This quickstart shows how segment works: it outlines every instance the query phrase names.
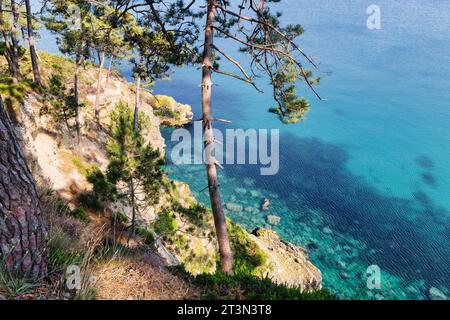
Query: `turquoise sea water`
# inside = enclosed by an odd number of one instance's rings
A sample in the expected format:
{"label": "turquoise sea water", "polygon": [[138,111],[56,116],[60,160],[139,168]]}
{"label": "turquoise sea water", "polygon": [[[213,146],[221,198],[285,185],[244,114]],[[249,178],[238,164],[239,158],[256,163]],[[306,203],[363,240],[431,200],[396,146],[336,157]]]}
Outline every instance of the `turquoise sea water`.
{"label": "turquoise sea water", "polygon": [[[228,212],[232,219],[250,229],[266,226],[266,214],[281,216],[281,224],[274,229],[286,239],[309,249],[311,260],[322,270],[325,286],[345,298],[369,299],[373,298],[426,299],[430,288],[435,286],[450,296],[450,187],[450,1],[406,1],[284,0],[280,8],[289,22],[300,22],[306,30],[301,45],[321,63],[323,82],[319,89],[326,102],[317,101],[305,88],[304,93],[311,100],[312,108],[305,123],[285,127],[266,111],[272,103],[269,90],[261,95],[236,80],[215,76],[214,105],[215,116],[232,120],[232,124],[218,128],[277,128],[281,130],[280,173],[271,177],[260,177],[258,166],[225,166],[221,179],[224,202],[240,203],[246,209],[241,212]],[[197,118],[200,114],[200,71],[194,68],[181,68],[175,72],[170,82],[159,82],[154,92],[174,96],[178,101],[192,105]],[[209,204],[208,192],[199,192],[207,186],[204,166],[173,166],[168,158],[168,170],[173,178],[188,182],[200,201]],[[381,8],[382,30],[371,31],[366,28],[366,8],[374,2]],[[366,285],[366,269],[371,265],[378,265],[382,272],[382,290],[369,291]],[[257,209],[265,196],[273,201],[269,213],[259,213]],[[41,39],[40,48],[52,51],[55,46]],[[165,131],[170,155],[170,129]]]}

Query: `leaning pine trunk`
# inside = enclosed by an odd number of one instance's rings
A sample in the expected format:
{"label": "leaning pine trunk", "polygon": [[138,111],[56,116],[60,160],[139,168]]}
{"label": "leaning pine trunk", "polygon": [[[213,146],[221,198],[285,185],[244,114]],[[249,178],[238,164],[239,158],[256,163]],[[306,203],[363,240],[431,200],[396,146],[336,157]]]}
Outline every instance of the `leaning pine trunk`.
{"label": "leaning pine trunk", "polygon": [[40,85],[41,85],[40,73],[39,70],[36,51],[34,44],[34,41],[33,32],[31,11],[30,0],[25,0],[26,7],[27,21],[28,39],[32,65],[34,80],[35,84]]}
{"label": "leaning pine trunk", "polygon": [[223,210],[215,161],[214,146],[214,134],[212,124],[213,118],[211,108],[212,84],[211,75],[212,61],[211,61],[214,36],[213,24],[215,23],[216,5],[216,0],[209,0],[205,34],[205,40],[203,57],[202,90],[202,106],[204,131],[204,144],[207,151],[206,154],[208,184],[212,209],[213,213],[220,254],[222,271],[226,273],[231,273],[233,260],[227,228],[226,218]]}
{"label": "leaning pine trunk", "polygon": [[130,184],[129,188],[130,188],[131,199],[132,213],[132,220],[130,238],[135,238],[136,234],[136,201],[135,188],[133,178],[131,178]]}
{"label": "leaning pine trunk", "polygon": [[106,80],[106,84],[110,83],[109,82],[112,70],[113,63],[114,59],[114,57],[115,56],[111,55],[110,56],[108,68]]}
{"label": "leaning pine trunk", "polygon": [[135,100],[134,119],[134,124],[133,129],[134,127],[134,132],[136,132],[138,128],[139,115],[140,101],[141,80],[141,77],[138,75],[137,74],[136,81],[136,95]]}
{"label": "leaning pine trunk", "polygon": [[[138,130],[139,112],[140,100],[141,78],[138,74],[136,80],[136,92],[135,105],[134,114],[133,131],[136,133]],[[132,223],[131,227],[132,231],[131,232],[130,237],[134,238],[136,233],[136,201],[135,188],[133,179],[131,179],[130,184],[131,203],[132,209]]]}
{"label": "leaning pine trunk", "polygon": [[100,103],[101,85],[102,75],[105,59],[105,53],[103,50],[100,55],[100,63],[98,73],[97,86],[95,102],[95,119],[97,123],[100,123],[100,111],[99,109]]}
{"label": "leaning pine trunk", "polygon": [[14,84],[19,82],[20,75],[19,54],[19,42],[17,37],[18,33],[17,31],[18,29],[19,14],[18,14],[16,5],[15,0],[11,0],[11,9],[13,16],[13,21],[11,29],[11,36],[10,34],[12,45],[12,54],[13,73],[12,75]]}
{"label": "leaning pine trunk", "polygon": [[76,116],[75,117],[76,127],[77,141],[78,145],[80,144],[81,136],[80,112],[79,109],[79,96],[78,83],[79,71],[81,64],[81,59],[77,57],[76,64],[76,68],[74,78],[74,90],[75,108],[75,112]]}
{"label": "leaning pine trunk", "polygon": [[0,261],[4,263],[6,271],[37,280],[43,279],[47,274],[48,257],[47,244],[47,229],[42,214],[40,202],[32,175],[26,163],[25,157],[17,140],[0,97]]}

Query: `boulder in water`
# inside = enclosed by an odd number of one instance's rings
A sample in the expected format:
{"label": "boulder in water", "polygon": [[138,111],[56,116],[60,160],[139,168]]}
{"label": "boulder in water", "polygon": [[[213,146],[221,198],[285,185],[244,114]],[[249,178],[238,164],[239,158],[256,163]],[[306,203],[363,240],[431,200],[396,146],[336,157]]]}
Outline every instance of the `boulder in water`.
{"label": "boulder in water", "polygon": [[429,296],[431,300],[447,300],[447,296],[440,290],[438,288],[432,287],[429,291]]}
{"label": "boulder in water", "polygon": [[261,208],[262,208],[262,211],[266,211],[269,210],[270,204],[270,200],[266,198],[263,201]]}

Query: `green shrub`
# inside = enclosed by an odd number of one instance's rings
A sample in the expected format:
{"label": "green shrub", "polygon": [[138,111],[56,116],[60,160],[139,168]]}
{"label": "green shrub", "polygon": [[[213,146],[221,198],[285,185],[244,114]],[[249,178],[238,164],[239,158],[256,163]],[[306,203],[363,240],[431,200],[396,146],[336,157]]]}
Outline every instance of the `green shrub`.
{"label": "green shrub", "polygon": [[136,230],[136,233],[143,238],[145,244],[149,245],[153,245],[155,241],[155,237],[152,231],[146,228],[142,227],[138,227]]}
{"label": "green shrub", "polygon": [[[82,221],[88,223],[90,222],[90,218],[88,214],[84,209],[80,208],[76,208],[72,210],[66,201],[59,196],[53,189],[48,189],[43,200],[46,204],[46,205],[51,207],[51,211],[59,216],[71,216],[81,220]],[[78,197],[80,198],[81,194]]]}
{"label": "green shrub", "polygon": [[174,211],[175,211],[181,214],[188,219],[188,221],[195,225],[200,227],[204,226],[204,220],[205,216],[209,213],[208,209],[204,206],[198,203],[195,204],[189,208],[185,208],[178,204],[174,204],[173,207]]}
{"label": "green shrub", "polygon": [[113,201],[117,198],[117,189],[115,184],[111,183],[107,176],[97,167],[93,167],[89,169],[88,168],[86,177],[88,182],[92,184],[93,188],[93,193],[95,197],[97,197],[98,201],[102,203]]}
{"label": "green shrub", "polygon": [[63,270],[68,266],[78,264],[81,260],[81,254],[77,251],[76,247],[78,240],[70,231],[66,231],[63,227],[58,225],[53,225],[50,231],[50,238],[48,242],[49,252],[49,258],[50,270],[53,271],[59,272]]}
{"label": "green shrub", "polygon": [[80,206],[84,208],[91,209],[95,211],[100,211],[104,209],[103,203],[101,203],[99,199],[94,193],[90,192],[83,192],[77,195],[77,201]]}
{"label": "green shrub", "polygon": [[86,223],[90,223],[91,220],[88,213],[82,208],[76,208],[72,210],[71,211],[70,215]]}
{"label": "green shrub", "polygon": [[111,218],[114,223],[121,224],[126,224],[129,220],[128,216],[123,212],[122,211],[118,211],[111,214]]}
{"label": "green shrub", "polygon": [[168,118],[172,118],[178,120],[181,118],[181,113],[177,111],[173,111],[170,109],[166,108],[162,108],[160,109],[156,109],[154,110],[154,114],[159,117]]}
{"label": "green shrub", "polygon": [[69,252],[64,250],[66,249],[62,248],[55,247],[50,250],[50,254],[49,258],[50,268],[53,270],[62,270],[71,265],[77,265],[81,262],[81,257],[80,253],[76,252]]}
{"label": "green shrub", "polygon": [[260,278],[250,275],[238,274],[230,275],[220,272],[213,274],[203,274],[194,277],[186,272],[183,266],[172,268],[175,273],[183,277],[204,289],[204,298],[218,300],[226,299],[251,300],[337,300],[336,296],[324,289],[311,292],[304,292],[298,287],[276,284],[269,278]]}
{"label": "green shrub", "polygon": [[260,248],[250,237],[248,233],[242,228],[236,225],[229,222],[228,226],[231,242],[232,249],[234,254],[233,266],[233,270],[236,272],[246,274],[252,274],[257,268],[265,265],[267,261],[267,256]]}
{"label": "green shrub", "polygon": [[82,167],[85,171],[87,181],[92,184],[93,188],[93,192],[84,192],[79,194],[77,198],[78,203],[83,207],[97,211],[103,210],[105,203],[113,201],[117,198],[117,189],[115,185],[109,181],[107,176],[97,166],[93,166],[89,167],[84,166]]}
{"label": "green shrub", "polygon": [[159,216],[158,220],[153,224],[153,227],[156,233],[161,236],[165,239],[169,239],[177,230],[178,228],[178,224],[174,214],[168,211],[163,211]]}
{"label": "green shrub", "polygon": [[155,97],[154,110],[154,114],[157,116],[167,118],[172,118],[178,120],[181,118],[181,114],[179,110],[176,109],[177,105],[177,102],[172,97],[161,95],[156,95]]}
{"label": "green shrub", "polygon": [[1,295],[8,299],[11,299],[21,295],[27,294],[37,287],[39,286],[29,281],[24,277],[21,277],[13,274],[7,271],[0,265],[0,295]]}

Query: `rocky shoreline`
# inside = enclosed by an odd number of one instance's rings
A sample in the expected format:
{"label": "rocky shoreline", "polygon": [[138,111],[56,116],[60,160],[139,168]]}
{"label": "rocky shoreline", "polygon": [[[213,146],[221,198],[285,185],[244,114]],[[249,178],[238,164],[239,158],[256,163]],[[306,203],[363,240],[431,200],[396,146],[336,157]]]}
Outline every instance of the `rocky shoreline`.
{"label": "rocky shoreline", "polygon": [[[69,204],[76,205],[75,196],[92,188],[85,178],[85,168],[92,163],[104,169],[108,162],[105,147],[107,139],[107,132],[94,126],[92,108],[84,108],[81,113],[81,120],[83,124],[83,137],[79,146],[75,146],[73,136],[60,128],[61,124],[54,123],[50,116],[39,114],[45,100],[35,91],[26,94],[16,122],[16,131],[25,148],[34,175],[46,185],[50,186],[62,196]],[[168,182],[173,186],[172,191],[163,196],[159,205],[150,208],[143,213],[140,221],[144,226],[157,219],[164,204],[176,201],[180,207],[179,212],[174,212],[179,230],[171,241],[160,239],[156,242],[156,251],[168,265],[183,263],[188,271],[194,274],[215,272],[217,246],[211,214],[206,214],[194,221],[185,212],[198,205],[191,193],[188,185],[178,182]],[[264,256],[264,260],[257,268],[257,273],[267,275],[279,283],[298,286],[307,291],[322,288],[322,276],[320,270],[311,263],[305,250],[282,240],[275,232],[261,229],[251,234],[230,222],[241,246],[254,248]],[[165,96],[154,96],[147,92],[143,92],[141,110],[149,120],[151,125],[145,136],[149,143],[165,152],[165,143],[160,130],[161,125],[182,126],[192,121],[193,115],[189,106],[176,102],[173,98]],[[107,123],[109,113],[120,100],[132,105],[134,100],[134,86],[121,77],[113,76],[103,89],[100,116],[102,123]],[[80,91],[88,107],[95,101],[94,87],[97,69],[90,65],[84,72]],[[43,72],[51,73],[55,70],[50,70],[57,60],[61,68],[69,75],[73,64],[70,60],[42,53],[42,59],[48,63],[42,63]],[[250,210],[234,203],[226,203],[225,207],[231,211]],[[280,222],[279,217],[270,216],[267,223],[274,225]],[[129,214],[127,207],[120,207],[124,213]]]}

